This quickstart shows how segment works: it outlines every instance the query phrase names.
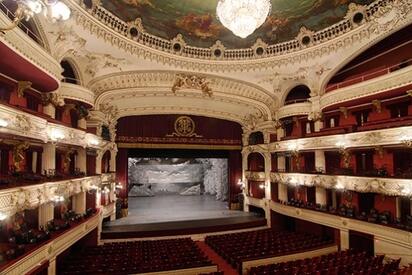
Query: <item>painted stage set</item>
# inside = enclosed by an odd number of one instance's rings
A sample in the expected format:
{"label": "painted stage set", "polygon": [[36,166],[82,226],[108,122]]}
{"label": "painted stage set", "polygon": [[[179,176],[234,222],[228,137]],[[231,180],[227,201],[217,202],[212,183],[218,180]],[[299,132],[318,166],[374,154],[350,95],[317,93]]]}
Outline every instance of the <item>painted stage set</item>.
{"label": "painted stage set", "polygon": [[228,195],[228,176],[227,159],[199,158],[195,159],[165,158],[129,158],[129,197],[128,201],[129,213],[127,217],[103,224],[102,239],[126,238],[195,234],[247,228],[266,225],[265,218],[253,213],[248,213],[237,210],[229,210],[227,199]]}

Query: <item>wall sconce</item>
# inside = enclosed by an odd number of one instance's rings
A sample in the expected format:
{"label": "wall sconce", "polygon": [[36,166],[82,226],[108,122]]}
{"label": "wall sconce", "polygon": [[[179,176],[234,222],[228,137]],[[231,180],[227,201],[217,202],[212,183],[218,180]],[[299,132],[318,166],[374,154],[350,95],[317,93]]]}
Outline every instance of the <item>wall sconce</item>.
{"label": "wall sconce", "polygon": [[102,194],[106,194],[110,192],[110,189],[108,187],[104,187],[102,191],[101,192]]}
{"label": "wall sconce", "polygon": [[7,217],[8,219],[8,215],[0,212],[0,221],[4,221]]}
{"label": "wall sconce", "polygon": [[8,121],[4,119],[0,119],[0,127],[7,127],[9,125]]}
{"label": "wall sconce", "polygon": [[266,185],[263,183],[262,182],[259,186],[260,189],[265,189]]}
{"label": "wall sconce", "polygon": [[335,189],[340,190],[344,190],[345,188],[345,187],[341,182],[337,182],[336,186],[335,184]]}
{"label": "wall sconce", "polygon": [[402,138],[401,136],[400,142],[407,147],[412,147],[412,137],[410,136],[403,136]]}
{"label": "wall sconce", "polygon": [[401,192],[402,195],[405,196],[412,196],[412,187],[408,186],[404,186],[404,187]]}
{"label": "wall sconce", "polygon": [[100,142],[97,138],[93,136],[89,136],[88,138],[88,142],[89,146],[97,146],[101,143]]}
{"label": "wall sconce", "polygon": [[59,203],[64,201],[64,197],[63,196],[55,195],[51,200],[56,203]]}
{"label": "wall sconce", "polygon": [[50,138],[53,142],[57,142],[56,141],[64,139],[65,137],[64,133],[61,130],[57,129],[51,129],[50,134],[49,133]]}
{"label": "wall sconce", "polygon": [[241,190],[244,190],[245,188],[245,184],[240,178],[237,183],[237,185],[239,185]]}
{"label": "wall sconce", "polygon": [[69,19],[71,12],[68,6],[62,2],[57,0],[16,0],[18,6],[12,23],[8,26],[4,27],[0,27],[0,32],[8,31],[14,29],[21,21],[25,20],[27,21],[35,15],[43,12],[44,16],[54,22],[59,20],[62,21]]}
{"label": "wall sconce", "polygon": [[115,188],[120,190],[124,188],[123,187],[120,182],[116,185],[115,184]]}
{"label": "wall sconce", "polygon": [[298,146],[297,143],[292,143],[288,145],[288,150],[295,152],[299,151],[298,150]]}

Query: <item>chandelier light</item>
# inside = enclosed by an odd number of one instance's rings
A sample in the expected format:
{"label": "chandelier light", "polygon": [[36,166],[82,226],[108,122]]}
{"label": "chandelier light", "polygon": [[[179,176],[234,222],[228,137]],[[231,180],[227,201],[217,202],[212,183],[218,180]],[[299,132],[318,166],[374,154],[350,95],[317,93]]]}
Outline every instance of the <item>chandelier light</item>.
{"label": "chandelier light", "polygon": [[23,19],[27,21],[31,18],[36,14],[44,13],[42,14],[52,22],[59,21],[63,21],[69,19],[71,12],[68,6],[64,3],[58,0],[16,0],[18,6],[16,11],[15,16],[11,25],[4,27],[0,27],[0,31],[3,32],[11,30],[17,26]]}
{"label": "chandelier light", "polygon": [[264,23],[271,10],[271,0],[219,0],[217,6],[217,16],[220,22],[227,28],[232,31],[235,35],[240,37],[245,38],[251,34]]}

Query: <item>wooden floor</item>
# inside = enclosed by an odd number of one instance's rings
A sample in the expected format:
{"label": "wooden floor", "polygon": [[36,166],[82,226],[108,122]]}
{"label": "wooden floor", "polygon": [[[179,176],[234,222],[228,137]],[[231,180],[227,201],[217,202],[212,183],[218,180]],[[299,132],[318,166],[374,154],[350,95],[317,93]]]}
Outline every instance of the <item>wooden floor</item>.
{"label": "wooden floor", "polygon": [[253,213],[248,213],[241,211],[229,210],[226,202],[217,201],[211,196],[175,196],[162,196],[147,198],[129,198],[129,216],[112,222],[105,223],[101,235],[102,239],[112,239],[133,238],[154,237],[196,234],[249,228],[262,226],[266,225],[266,219]]}

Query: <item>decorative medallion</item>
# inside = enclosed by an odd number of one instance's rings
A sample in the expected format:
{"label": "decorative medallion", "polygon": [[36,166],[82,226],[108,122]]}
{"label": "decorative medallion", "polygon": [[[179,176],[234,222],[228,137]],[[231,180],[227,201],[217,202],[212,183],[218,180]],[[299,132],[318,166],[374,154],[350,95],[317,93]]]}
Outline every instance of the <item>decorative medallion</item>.
{"label": "decorative medallion", "polygon": [[175,132],[172,134],[166,136],[179,137],[202,137],[202,136],[195,133],[195,123],[190,117],[186,116],[180,116],[175,120],[174,127]]}

